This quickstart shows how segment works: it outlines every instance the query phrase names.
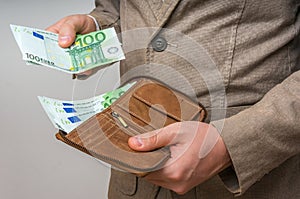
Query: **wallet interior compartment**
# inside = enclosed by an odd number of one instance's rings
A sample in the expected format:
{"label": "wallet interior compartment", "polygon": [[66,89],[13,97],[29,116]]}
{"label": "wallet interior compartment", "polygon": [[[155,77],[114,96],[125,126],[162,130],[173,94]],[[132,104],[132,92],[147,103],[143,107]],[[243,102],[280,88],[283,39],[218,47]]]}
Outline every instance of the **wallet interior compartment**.
{"label": "wallet interior compartment", "polygon": [[127,112],[132,116],[132,120],[138,123],[138,119],[139,120],[156,129],[161,128],[176,122],[186,121],[190,120],[194,120],[199,114],[202,108],[185,96],[160,84],[160,83],[149,80],[144,80],[129,93],[116,103],[115,106],[122,108],[126,112]]}
{"label": "wallet interior compartment", "polygon": [[[152,126],[151,126],[142,120],[139,119],[132,115],[127,111],[126,111],[118,105],[111,107],[112,111],[109,113],[112,114],[112,112],[116,112],[124,121],[127,126],[128,127],[124,127],[117,118],[115,118],[116,122],[125,130],[130,131],[130,135],[135,134],[135,135],[140,134],[151,131],[155,130],[156,129]],[[132,132],[131,133],[131,128],[134,131]]]}
{"label": "wallet interior compartment", "polygon": [[196,103],[187,96],[183,94],[169,88],[159,83],[153,82],[148,82],[135,90],[133,94],[134,98],[138,99],[154,109],[155,109],[161,112],[178,121],[185,121],[194,120],[200,113],[203,109],[200,104]]}
{"label": "wallet interior compartment", "polygon": [[[76,129],[69,134],[64,137],[71,142],[84,148],[90,152],[95,154],[100,153],[101,150],[105,150],[103,147],[109,142],[111,145],[126,151],[131,152],[136,152],[128,146],[128,139],[135,134],[139,134],[132,129],[126,129],[116,123],[116,122],[112,116],[110,116],[111,111],[109,107],[108,109],[94,117],[90,119],[86,122],[92,126],[87,127],[85,124],[85,128],[81,129],[77,127]],[[93,122],[89,120],[95,121]]]}
{"label": "wallet interior compartment", "polygon": [[107,116],[103,114],[96,116],[94,116],[87,121],[85,122],[83,126],[79,126],[67,135],[65,136],[69,139],[76,143],[81,144],[89,142],[89,139],[94,139],[94,136],[100,137],[98,136],[104,136],[102,132],[108,130],[112,127],[112,125],[109,118],[107,118]]}
{"label": "wallet interior compartment", "polygon": [[115,129],[115,124],[113,123],[111,118],[109,118],[104,114],[100,114],[98,115],[93,117],[85,122],[89,125],[80,126],[75,129],[67,135],[65,136],[68,140],[77,144],[83,147],[86,147],[96,142],[100,142],[108,138],[105,132],[108,132],[113,131],[114,127]]}
{"label": "wallet interior compartment", "polygon": [[162,128],[170,124],[181,121],[171,117],[163,112],[161,112],[138,99],[133,96],[128,99],[128,103],[123,103],[123,102],[116,105],[116,106],[120,108],[125,112],[127,112],[127,115],[130,115],[130,119],[134,122],[138,124],[143,123],[144,125],[152,127],[153,129],[157,129]]}

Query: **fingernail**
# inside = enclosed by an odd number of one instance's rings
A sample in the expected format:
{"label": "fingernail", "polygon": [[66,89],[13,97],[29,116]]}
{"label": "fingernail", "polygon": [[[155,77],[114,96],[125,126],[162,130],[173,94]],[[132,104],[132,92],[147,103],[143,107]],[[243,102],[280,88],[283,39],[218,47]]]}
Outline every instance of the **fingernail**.
{"label": "fingernail", "polygon": [[143,143],[140,137],[134,137],[134,144],[139,147],[140,147],[144,144]]}
{"label": "fingernail", "polygon": [[59,42],[64,44],[70,41],[71,39],[71,37],[69,36],[60,36],[59,38]]}

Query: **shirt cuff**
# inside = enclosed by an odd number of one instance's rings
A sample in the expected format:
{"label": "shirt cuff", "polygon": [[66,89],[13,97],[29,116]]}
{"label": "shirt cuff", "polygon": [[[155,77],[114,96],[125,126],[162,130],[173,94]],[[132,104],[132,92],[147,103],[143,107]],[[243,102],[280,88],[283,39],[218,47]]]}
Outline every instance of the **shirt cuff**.
{"label": "shirt cuff", "polygon": [[100,26],[95,18],[96,17],[94,17],[90,15],[86,15],[89,17],[92,19],[93,19],[94,22],[96,27],[96,31],[100,30],[101,28],[102,30],[101,26]]}

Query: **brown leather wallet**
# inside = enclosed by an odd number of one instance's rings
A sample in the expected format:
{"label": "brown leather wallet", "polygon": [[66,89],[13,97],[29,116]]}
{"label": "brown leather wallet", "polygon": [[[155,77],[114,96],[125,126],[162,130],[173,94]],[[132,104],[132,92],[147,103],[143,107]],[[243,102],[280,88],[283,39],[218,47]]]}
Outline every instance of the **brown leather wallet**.
{"label": "brown leather wallet", "polygon": [[170,156],[169,147],[165,147],[147,152],[140,152],[132,150],[128,145],[128,141],[129,137],[158,129],[176,122],[194,120],[199,121],[203,121],[206,115],[206,111],[201,104],[195,102],[183,94],[170,88],[158,81],[146,78],[141,78],[126,92],[108,108],[90,118],[81,124],[75,129],[68,134],[60,131],[56,134],[56,138],[75,148],[80,150],[98,159],[110,164],[115,167],[139,175],[144,175],[149,172],[159,169],[167,161]]}

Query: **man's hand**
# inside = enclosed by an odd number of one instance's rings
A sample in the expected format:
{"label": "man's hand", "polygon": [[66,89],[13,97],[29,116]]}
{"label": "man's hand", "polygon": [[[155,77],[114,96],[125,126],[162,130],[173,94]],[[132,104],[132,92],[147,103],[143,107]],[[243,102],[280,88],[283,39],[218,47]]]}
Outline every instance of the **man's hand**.
{"label": "man's hand", "polygon": [[71,15],[63,18],[57,22],[46,29],[48,31],[53,32],[59,34],[59,45],[64,48],[68,47],[74,42],[76,35],[76,33],[83,34],[89,33],[95,31],[96,31],[96,26],[94,20],[90,17],[86,15],[82,15],[78,14],[76,15]]}
{"label": "man's hand", "polygon": [[[59,34],[58,39],[59,45],[63,48],[69,47],[70,46],[74,43],[76,36],[77,33],[82,34],[90,33],[91,32],[96,31],[96,25],[93,19],[86,15],[82,15],[79,14],[75,15],[71,15],[63,18],[57,22],[46,29],[48,31],[53,32]],[[79,76],[84,77],[91,75],[94,71],[90,70],[80,74]]]}
{"label": "man's hand", "polygon": [[179,194],[184,194],[195,186],[207,180],[221,171],[230,165],[231,161],[225,145],[216,128],[211,125],[205,123],[190,121],[186,122],[181,122],[172,124],[164,128],[151,132],[130,138],[128,143],[131,148],[138,151],[148,151],[169,145],[171,153],[171,157],[167,162],[164,167],[147,175],[145,179],[155,184],[174,191]]}

